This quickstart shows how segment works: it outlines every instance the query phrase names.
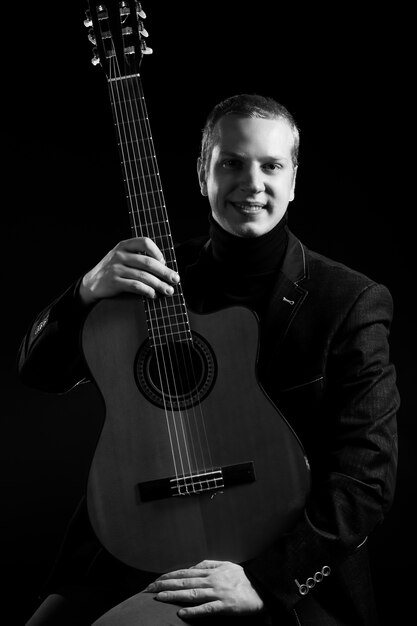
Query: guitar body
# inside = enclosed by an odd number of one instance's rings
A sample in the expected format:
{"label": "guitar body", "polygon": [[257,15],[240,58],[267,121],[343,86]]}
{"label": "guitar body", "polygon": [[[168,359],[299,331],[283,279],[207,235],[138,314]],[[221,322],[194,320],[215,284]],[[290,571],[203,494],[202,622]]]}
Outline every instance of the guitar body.
{"label": "guitar body", "polygon": [[[257,382],[258,320],[248,308],[236,307],[205,315],[189,314],[194,341],[198,348],[191,361],[180,345],[174,353],[175,366],[197,373],[185,380],[176,379],[166,388],[157,381],[166,360],[159,361],[150,347],[144,305],[140,298],[127,296],[102,301],[93,308],[84,326],[82,341],[86,362],[104,400],[105,419],[90,471],[87,492],[88,511],[95,533],[106,549],[125,564],[147,571],[163,572],[194,564],[204,559],[228,560],[242,562],[256,555],[293,524],[302,512],[309,488],[309,470],[301,445],[292,430]],[[212,476],[214,467],[223,475],[222,482]]]}

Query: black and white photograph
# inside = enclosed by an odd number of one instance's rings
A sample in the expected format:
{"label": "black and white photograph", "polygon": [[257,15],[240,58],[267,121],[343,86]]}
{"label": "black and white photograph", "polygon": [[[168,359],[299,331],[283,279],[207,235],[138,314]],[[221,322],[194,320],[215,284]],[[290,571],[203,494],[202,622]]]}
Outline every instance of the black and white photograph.
{"label": "black and white photograph", "polygon": [[3,19],[4,92],[2,329],[3,435],[2,623],[32,626],[395,626],[408,623],[413,586],[416,412],[414,222],[410,183],[412,60],[411,17],[400,5],[320,3],[163,2],[159,0],[116,0],[9,4]]}

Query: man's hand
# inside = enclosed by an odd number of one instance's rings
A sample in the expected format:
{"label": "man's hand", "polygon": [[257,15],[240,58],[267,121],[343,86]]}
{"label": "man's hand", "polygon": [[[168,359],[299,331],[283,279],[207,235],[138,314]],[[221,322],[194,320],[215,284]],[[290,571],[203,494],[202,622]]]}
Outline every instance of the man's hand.
{"label": "man's hand", "polygon": [[123,292],[136,293],[154,299],[158,293],[164,295],[173,295],[173,285],[179,282],[179,276],[172,270],[166,267],[162,253],[151,239],[143,237],[138,237],[119,242],[100,262],[83,277],[79,292],[81,300],[86,304],[91,304],[100,299],[114,296]]}
{"label": "man's hand", "polygon": [[192,567],[172,572],[163,575],[145,589],[146,592],[156,593],[156,599],[161,601],[185,604],[177,613],[182,618],[202,617],[213,614],[232,615],[246,615],[263,611],[264,604],[246,576],[242,567],[231,562],[205,560]]}

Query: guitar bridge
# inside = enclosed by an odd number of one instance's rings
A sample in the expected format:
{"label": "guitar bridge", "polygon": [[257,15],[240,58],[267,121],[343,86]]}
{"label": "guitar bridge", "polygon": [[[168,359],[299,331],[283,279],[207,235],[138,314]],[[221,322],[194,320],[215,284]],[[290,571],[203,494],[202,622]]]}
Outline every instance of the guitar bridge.
{"label": "guitar bridge", "polygon": [[252,462],[248,462],[217,468],[213,468],[206,470],[180,476],[170,477],[139,483],[138,488],[141,501],[145,502],[172,497],[198,495],[209,492],[214,492],[226,488],[255,481],[255,476],[254,467]]}

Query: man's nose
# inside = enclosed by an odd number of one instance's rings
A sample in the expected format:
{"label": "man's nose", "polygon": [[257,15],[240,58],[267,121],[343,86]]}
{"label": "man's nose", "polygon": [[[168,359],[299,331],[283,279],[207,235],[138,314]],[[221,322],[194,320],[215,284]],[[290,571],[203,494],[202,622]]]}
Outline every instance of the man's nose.
{"label": "man's nose", "polygon": [[240,183],[241,189],[256,193],[260,192],[264,190],[264,184],[262,171],[257,167],[255,166],[251,166],[243,169]]}

